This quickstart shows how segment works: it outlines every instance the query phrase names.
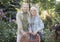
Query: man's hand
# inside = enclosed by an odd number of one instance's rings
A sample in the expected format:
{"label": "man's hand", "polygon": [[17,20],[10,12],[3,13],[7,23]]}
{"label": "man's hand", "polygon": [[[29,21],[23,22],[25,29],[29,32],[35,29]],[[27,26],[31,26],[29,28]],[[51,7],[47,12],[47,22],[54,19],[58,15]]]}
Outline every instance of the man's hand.
{"label": "man's hand", "polygon": [[32,34],[31,30],[30,32],[27,33]]}
{"label": "man's hand", "polygon": [[23,34],[25,37],[28,33],[27,32],[23,32]]}

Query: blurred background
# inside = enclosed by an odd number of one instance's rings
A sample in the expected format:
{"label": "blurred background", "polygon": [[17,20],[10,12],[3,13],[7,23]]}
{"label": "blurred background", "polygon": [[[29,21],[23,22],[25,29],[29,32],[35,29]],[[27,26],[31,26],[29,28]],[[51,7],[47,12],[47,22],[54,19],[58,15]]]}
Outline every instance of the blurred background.
{"label": "blurred background", "polygon": [[[57,24],[60,24],[60,0],[0,0],[0,42],[16,42],[16,33],[17,29],[16,20],[16,14],[19,10],[20,12],[21,5],[24,3],[28,3],[29,4],[29,8],[33,5],[37,7],[38,9],[38,11],[40,15],[42,20],[43,20],[45,28],[44,27],[43,38],[43,42],[54,42],[55,41],[54,38],[53,33],[54,35],[54,29],[51,31],[50,29],[54,27],[51,27]],[[58,42],[59,42],[59,41],[58,40]]]}

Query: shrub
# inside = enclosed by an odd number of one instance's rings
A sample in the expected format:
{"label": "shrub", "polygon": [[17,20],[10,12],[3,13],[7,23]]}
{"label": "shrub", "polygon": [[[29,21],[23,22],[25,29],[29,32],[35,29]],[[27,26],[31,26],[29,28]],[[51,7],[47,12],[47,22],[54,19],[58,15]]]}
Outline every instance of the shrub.
{"label": "shrub", "polygon": [[0,42],[15,42],[16,40],[16,24],[12,22],[12,23],[2,21],[1,23],[0,21]]}

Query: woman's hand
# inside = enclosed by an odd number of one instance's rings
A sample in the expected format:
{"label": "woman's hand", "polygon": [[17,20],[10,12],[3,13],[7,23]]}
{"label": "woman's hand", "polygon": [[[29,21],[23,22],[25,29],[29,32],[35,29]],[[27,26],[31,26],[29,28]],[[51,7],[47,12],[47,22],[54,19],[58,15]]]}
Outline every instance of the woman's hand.
{"label": "woman's hand", "polygon": [[36,35],[38,34],[35,32],[31,34]]}
{"label": "woman's hand", "polygon": [[38,34],[35,32],[30,32],[30,34],[34,35]]}
{"label": "woman's hand", "polygon": [[29,34],[36,35],[38,33],[36,32],[29,32]]}

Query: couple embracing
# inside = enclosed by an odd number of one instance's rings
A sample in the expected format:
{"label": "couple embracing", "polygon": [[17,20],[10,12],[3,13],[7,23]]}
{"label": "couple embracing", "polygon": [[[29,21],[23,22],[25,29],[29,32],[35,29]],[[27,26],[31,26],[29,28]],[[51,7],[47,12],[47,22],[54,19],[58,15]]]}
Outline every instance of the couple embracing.
{"label": "couple embracing", "polygon": [[26,36],[29,32],[32,36],[31,37],[32,39],[34,35],[39,34],[41,39],[42,39],[42,33],[44,26],[44,24],[39,15],[37,8],[33,6],[30,8],[30,12],[29,9],[29,5],[26,3],[21,6],[21,11],[16,14],[16,21],[18,29],[17,30],[17,42],[20,42],[21,37],[24,36]]}

